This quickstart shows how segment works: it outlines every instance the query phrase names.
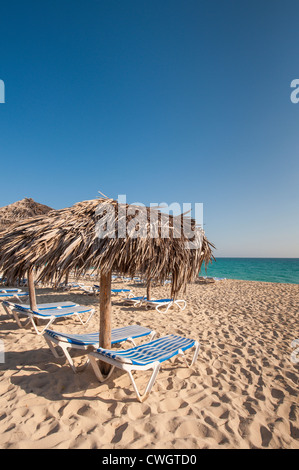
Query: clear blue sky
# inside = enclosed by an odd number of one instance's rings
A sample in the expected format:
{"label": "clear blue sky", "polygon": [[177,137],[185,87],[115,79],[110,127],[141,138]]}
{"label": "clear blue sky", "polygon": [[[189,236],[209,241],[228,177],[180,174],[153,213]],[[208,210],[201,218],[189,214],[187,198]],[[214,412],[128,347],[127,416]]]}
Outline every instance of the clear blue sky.
{"label": "clear blue sky", "polygon": [[299,43],[299,4],[297,0],[203,0],[46,0],[42,1],[2,0],[0,16],[0,77],[5,83],[5,104],[0,104],[1,207],[27,196],[57,209],[97,196],[99,190],[113,198],[126,193],[128,202],[204,203],[204,229],[208,237],[217,247],[216,256],[299,257],[298,183],[299,179],[299,105],[290,102],[291,81],[299,77],[298,47]]}

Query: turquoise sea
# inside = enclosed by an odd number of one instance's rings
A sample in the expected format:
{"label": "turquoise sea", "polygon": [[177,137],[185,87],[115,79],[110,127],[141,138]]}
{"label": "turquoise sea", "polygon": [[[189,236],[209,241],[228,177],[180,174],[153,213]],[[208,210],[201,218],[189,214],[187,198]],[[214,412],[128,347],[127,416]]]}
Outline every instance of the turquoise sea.
{"label": "turquoise sea", "polygon": [[286,283],[299,284],[299,258],[218,258],[213,263],[208,265],[207,272],[203,267],[201,271],[200,276],[220,277],[230,279],[249,280],[282,283]]}

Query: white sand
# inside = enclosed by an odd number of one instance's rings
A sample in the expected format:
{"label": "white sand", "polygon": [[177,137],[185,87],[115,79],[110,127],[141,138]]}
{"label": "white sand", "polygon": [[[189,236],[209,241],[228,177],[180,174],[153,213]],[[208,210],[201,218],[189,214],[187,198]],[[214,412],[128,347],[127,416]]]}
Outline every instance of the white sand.
{"label": "white sand", "polygon": [[[0,306],[0,336],[5,348],[5,363],[0,365],[0,448],[79,448],[128,449],[261,448],[299,448],[298,391],[298,366],[291,361],[291,341],[299,337],[298,318],[298,285],[276,284],[227,280],[209,284],[195,284],[189,287],[186,295],[187,307],[185,311],[171,310],[165,315],[139,308],[124,306],[120,297],[113,297],[113,327],[138,323],[155,329],[160,337],[171,332],[200,340],[201,346],[198,361],[192,369],[187,369],[182,361],[164,363],[149,397],[143,404],[137,401],[127,374],[116,371],[105,385],[98,383],[91,367],[75,375],[65,360],[54,358],[42,336],[37,336],[32,328],[20,329]],[[98,305],[98,300],[78,292],[55,292],[48,289],[38,289],[38,302],[73,300],[83,305]],[[73,318],[57,322],[52,327],[59,331],[80,332],[97,331],[99,321],[97,313],[86,328]],[[169,287],[153,288],[153,298],[169,296]],[[137,383],[142,388],[149,373],[138,373]],[[144,295],[144,288],[134,284],[132,288],[136,295]],[[86,357],[75,355],[76,366],[84,363]],[[114,288],[125,284],[113,283]]]}

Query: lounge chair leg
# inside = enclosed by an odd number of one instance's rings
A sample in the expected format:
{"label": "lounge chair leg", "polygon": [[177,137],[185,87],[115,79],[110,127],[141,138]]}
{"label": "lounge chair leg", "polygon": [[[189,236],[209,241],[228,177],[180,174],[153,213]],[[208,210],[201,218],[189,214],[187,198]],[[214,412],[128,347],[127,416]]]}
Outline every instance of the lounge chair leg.
{"label": "lounge chair leg", "polygon": [[95,374],[97,378],[100,382],[103,382],[107,380],[111,375],[114,369],[114,366],[112,366],[107,376],[104,376],[100,370],[96,358],[92,356],[89,356],[89,359]]}
{"label": "lounge chair leg", "polygon": [[[186,301],[175,301],[175,304],[180,308],[178,309],[183,310],[185,309],[187,304],[186,305]],[[180,306],[180,303],[183,303],[183,306]]]}
{"label": "lounge chair leg", "polygon": [[23,327],[26,328],[31,328],[31,322],[30,318],[27,318],[24,322]]}
{"label": "lounge chair leg", "polygon": [[189,365],[186,357],[183,351],[180,351],[179,355],[182,356],[187,367],[190,368],[193,366],[197,359],[199,352],[200,347],[200,343],[196,341],[194,345],[195,349],[195,351],[192,359],[190,364]]}
{"label": "lounge chair leg", "polygon": [[13,309],[12,313],[14,318],[16,322],[20,329],[21,328],[23,327],[19,318],[19,317],[15,311]]}
{"label": "lounge chair leg", "polygon": [[11,314],[7,306],[3,303],[2,302],[2,307],[3,307],[7,315],[10,316]]}
{"label": "lounge chair leg", "polygon": [[29,317],[33,326],[35,331],[36,331],[37,335],[42,335],[45,330],[52,324],[55,319],[55,316],[51,317],[49,321],[44,327],[41,331],[39,331],[32,315],[29,316]]}
{"label": "lounge chair leg", "polygon": [[80,371],[82,371],[86,369],[89,365],[90,363],[90,359],[88,358],[85,363],[81,366],[80,367]]}
{"label": "lounge chair leg", "polygon": [[128,337],[126,341],[131,342],[135,348],[136,346],[136,344],[134,340],[132,339],[134,338],[129,337],[129,339]]}
{"label": "lounge chair leg", "polygon": [[54,357],[59,358],[61,358],[54,347],[52,343],[52,341],[50,341],[45,335],[45,339],[51,351],[54,356]]}
{"label": "lounge chair leg", "polygon": [[83,326],[84,326],[84,323],[80,315],[78,314],[77,313],[77,317]]}
{"label": "lounge chair leg", "polygon": [[32,316],[29,317],[32,325],[37,334],[40,335],[39,331],[38,330],[36,325]]}
{"label": "lounge chair leg", "polygon": [[138,399],[140,402],[144,402],[146,400],[150,393],[156,379],[158,373],[160,369],[160,363],[157,363],[153,368],[153,372],[150,378],[144,393],[143,394],[143,395],[140,394],[133,376],[131,371],[129,369],[128,371],[133,387]]}
{"label": "lounge chair leg", "polygon": [[151,341],[155,338],[156,334],[156,331],[153,330],[150,335],[150,341]]}
{"label": "lounge chair leg", "polygon": [[84,326],[88,324],[95,312],[95,310],[93,309],[88,318],[85,322],[82,319],[80,314],[77,314],[78,317],[82,325]]}
{"label": "lounge chair leg", "polygon": [[173,305],[173,302],[170,302],[166,308],[165,313],[169,310],[169,307],[170,309]]}
{"label": "lounge chair leg", "polygon": [[160,310],[158,305],[157,304],[156,309],[158,312],[163,314],[163,313],[165,314],[173,304],[173,302],[170,302],[165,309],[166,310]]}
{"label": "lounge chair leg", "polygon": [[62,349],[65,355],[65,356],[67,359],[74,373],[77,373],[76,367],[74,365],[73,359],[71,357],[67,347],[63,345],[60,344],[60,346]]}
{"label": "lounge chair leg", "polygon": [[195,345],[195,351],[190,367],[193,366],[196,361],[198,357],[200,347],[200,343],[197,341],[196,340],[194,347]]}
{"label": "lounge chair leg", "polygon": [[85,325],[87,325],[91,319],[95,312],[95,310],[93,310],[85,323]]}

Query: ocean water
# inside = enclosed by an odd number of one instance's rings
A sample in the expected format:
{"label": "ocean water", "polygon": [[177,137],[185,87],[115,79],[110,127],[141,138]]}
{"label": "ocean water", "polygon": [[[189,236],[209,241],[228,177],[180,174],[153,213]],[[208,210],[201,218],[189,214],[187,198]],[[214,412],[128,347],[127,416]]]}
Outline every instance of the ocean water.
{"label": "ocean water", "polygon": [[249,280],[270,282],[299,284],[299,258],[218,258],[213,263],[208,265],[207,272],[203,267],[201,271],[200,276],[220,277],[230,279]]}

